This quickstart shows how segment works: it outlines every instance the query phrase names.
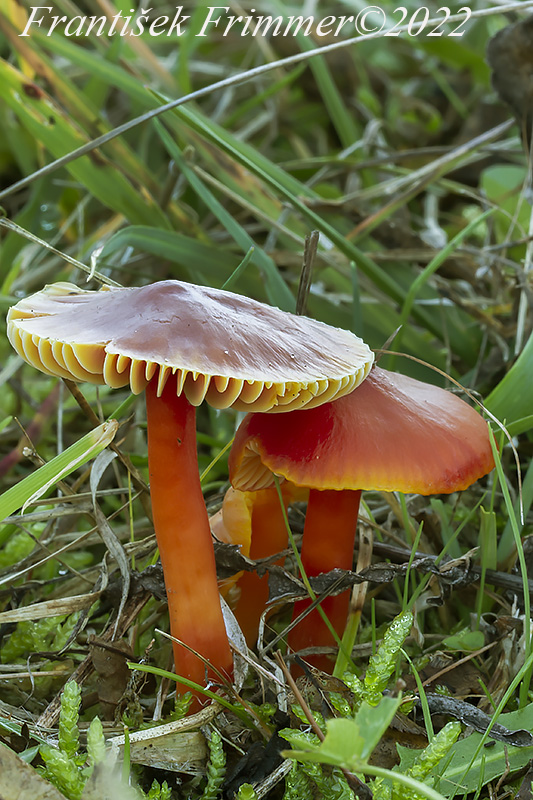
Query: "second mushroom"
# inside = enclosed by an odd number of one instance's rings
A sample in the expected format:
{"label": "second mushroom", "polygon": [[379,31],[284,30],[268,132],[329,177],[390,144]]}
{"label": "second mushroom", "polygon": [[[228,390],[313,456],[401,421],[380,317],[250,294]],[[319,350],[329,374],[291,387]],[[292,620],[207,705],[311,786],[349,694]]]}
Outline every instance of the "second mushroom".
{"label": "second mushroom", "polygon": [[[249,414],[238,429],[230,455],[230,478],[233,486],[243,491],[257,491],[273,485],[275,476],[310,489],[301,554],[303,565],[309,577],[338,568],[351,570],[361,490],[400,491],[425,495],[447,493],[465,489],[492,469],[494,465],[487,424],[477,412],[459,397],[441,388],[374,366],[364,382],[351,394],[314,409],[297,411],[275,418],[259,413]],[[314,609],[289,633],[289,644],[294,651],[315,647],[326,647],[335,644],[328,629]],[[338,635],[342,635],[347,615],[349,598],[347,592],[323,599],[322,606]],[[309,605],[310,601],[299,601],[295,606],[293,620]],[[325,658],[315,658],[312,663],[325,669],[332,664]]]}

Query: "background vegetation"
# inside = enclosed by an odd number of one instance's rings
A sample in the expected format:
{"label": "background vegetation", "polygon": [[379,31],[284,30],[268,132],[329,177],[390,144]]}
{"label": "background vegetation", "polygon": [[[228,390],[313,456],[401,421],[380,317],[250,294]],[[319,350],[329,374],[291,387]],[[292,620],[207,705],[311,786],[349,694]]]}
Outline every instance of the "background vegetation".
{"label": "background vegetation", "polygon": [[[379,692],[400,677],[408,692],[424,682],[492,714],[496,707],[511,713],[510,728],[533,728],[529,712],[530,640],[528,591],[524,594],[533,481],[531,455],[533,348],[531,333],[532,182],[527,150],[533,104],[531,23],[522,24],[533,4],[525,1],[506,14],[503,2],[464,23],[464,36],[450,36],[452,22],[432,38],[415,26],[396,37],[364,39],[317,56],[306,51],[340,41],[326,37],[243,37],[234,32],[198,37],[209,6],[199,2],[183,10],[191,17],[182,37],[67,37],[33,25],[30,37],[21,37],[31,6],[24,0],[0,0],[0,201],[6,215],[0,233],[0,302],[3,312],[21,297],[57,280],[97,289],[102,279],[129,286],[170,278],[225,288],[294,311],[306,237],[312,229],[320,232],[307,305],[308,315],[356,332],[378,351],[395,334],[391,349],[414,358],[384,355],[379,364],[455,390],[459,381],[506,425],[516,451],[495,423],[502,463],[499,471],[463,494],[428,499],[366,494],[367,518],[379,545],[399,547],[406,563],[413,547],[435,557],[454,557],[458,580],[431,579],[425,570],[397,573],[385,584],[369,584],[354,659],[359,675],[391,619],[410,604],[416,620],[402,652],[402,638],[390,646],[394,661]],[[51,750],[36,750],[59,724],[59,692],[72,675],[83,687],[80,723],[77,695],[70,699],[70,729],[83,731],[97,714],[110,730],[175,713],[171,682],[128,670],[123,653],[164,670],[172,668],[170,644],[154,629],[167,627],[159,575],[145,570],[157,560],[145,488],[147,473],[143,403],[126,392],[82,386],[86,410],[56,380],[37,373],[12,352],[0,322],[0,472],[2,479],[0,546],[0,734],[3,741],[54,778]],[[180,733],[152,760],[131,752],[131,760],[152,765],[138,769],[138,784],[155,797],[217,797],[223,788],[229,798],[244,780],[261,785],[285,761],[263,753],[264,775],[253,761],[251,747],[271,738],[277,723],[255,679],[249,678],[243,694],[258,705],[247,721],[228,713],[218,724],[226,745],[211,733],[211,773],[205,783],[205,739],[197,730]],[[481,760],[470,736],[468,747],[448,753],[448,778],[437,787],[447,797],[466,792],[495,796],[527,786],[526,766],[533,750],[498,742]],[[339,754],[334,770],[284,767],[280,783],[257,790],[272,797],[352,796],[338,767],[358,771],[370,754]],[[237,415],[203,408],[199,416],[200,463],[204,471],[232,439]],[[378,766],[393,766],[396,742],[422,749],[434,735],[428,705],[424,718],[387,734],[377,725]],[[61,746],[73,782],[54,782],[66,797],[103,795],[76,736]],[[167,102],[200,90],[198,97],[128,130],[70,162],[42,171],[45,165]],[[86,434],[116,413],[121,458],[96,461],[90,485],[90,461],[106,443]],[[129,13],[130,2],[55,0],[54,10],[64,15]],[[207,503],[216,511],[228,481],[224,454],[203,479]],[[365,6],[355,0],[304,4],[318,21],[331,14],[358,14]],[[295,14],[303,10],[270,0],[260,9],[228,0],[231,14]],[[53,492],[35,499],[44,479],[34,479],[37,466],[50,461]],[[112,529],[107,539],[96,532],[91,488]],[[100,762],[99,732],[92,728],[89,764]],[[496,94],[485,52],[492,36],[512,24],[489,53]],[[390,22],[399,20],[395,2],[382,1]],[[173,16],[176,7],[154,0],[156,11]],[[479,13],[492,4],[474,0],[467,8]],[[420,6],[406,0],[407,23]],[[376,560],[399,558],[378,547]],[[290,519],[297,531],[302,519],[298,508]],[[288,618],[282,614],[272,625],[279,632]],[[247,757],[239,780],[234,764]],[[426,3],[438,19],[440,3]],[[168,794],[151,781],[168,781]],[[295,718],[277,727],[299,727]],[[303,696],[318,713],[324,707]],[[514,454],[520,461],[522,494]],[[410,757],[402,748],[403,771]]]}

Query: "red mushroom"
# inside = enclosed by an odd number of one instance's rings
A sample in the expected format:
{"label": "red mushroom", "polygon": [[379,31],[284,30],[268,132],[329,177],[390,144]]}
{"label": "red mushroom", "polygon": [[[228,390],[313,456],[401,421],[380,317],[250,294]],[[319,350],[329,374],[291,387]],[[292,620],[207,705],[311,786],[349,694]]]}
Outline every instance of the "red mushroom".
{"label": "red mushroom", "polygon": [[[234,487],[248,492],[272,486],[274,475],[311,490],[305,523],[301,557],[307,574],[313,576],[336,568],[351,569],[360,496],[363,489],[409,492],[426,495],[452,492],[464,489],[491,470],[494,465],[487,424],[477,412],[457,396],[438,387],[374,367],[364,382],[349,395],[311,410],[301,410],[276,418],[258,413],[249,414],[238,429],[230,455],[230,478]],[[333,644],[331,634],[316,611],[312,611],[288,636],[293,650]],[[322,606],[337,633],[342,634],[348,610],[348,594],[324,598]],[[296,604],[294,615],[298,615],[310,603],[303,601]],[[319,659],[312,662],[323,667],[329,662]]]}
{"label": "red mushroom", "polygon": [[[84,291],[71,284],[55,284],[19,302],[8,313],[8,336],[13,346],[23,358],[43,372],[65,378],[122,387],[129,384],[134,394],[146,390],[149,468],[154,525],[165,578],[172,634],[202,655],[215,668],[231,676],[232,660],[219,600],[211,535],[198,474],[195,427],[195,409],[204,399],[216,408],[233,407],[242,410],[283,411],[321,403],[352,390],[366,375],[374,358],[365,344],[354,335],[313,320],[295,316],[235,294],[172,280],[136,288]],[[174,652],[177,673],[202,685],[206,674],[204,663],[188,650],[175,643]]]}
{"label": "red mushroom", "polygon": [[[286,519],[276,487],[253,492],[242,492],[230,487],[224,497],[222,508],[210,520],[211,530],[215,538],[222,542],[239,546],[242,554],[254,560],[267,558],[286,549],[288,540]],[[221,585],[221,592],[231,605],[233,612],[249,646],[253,647],[257,640],[259,622],[268,600],[268,574],[259,576],[257,572],[244,571],[233,575]],[[280,489],[285,510],[294,500],[307,500],[308,492],[299,489],[289,482],[285,482]],[[283,556],[276,564],[284,564]]]}

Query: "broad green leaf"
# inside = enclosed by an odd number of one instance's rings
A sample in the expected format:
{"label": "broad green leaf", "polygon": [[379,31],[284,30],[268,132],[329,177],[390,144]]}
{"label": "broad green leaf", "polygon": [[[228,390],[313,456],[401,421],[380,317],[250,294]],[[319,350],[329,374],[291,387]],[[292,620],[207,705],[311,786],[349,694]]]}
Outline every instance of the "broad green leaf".
{"label": "broad green leaf", "polygon": [[[477,754],[475,761],[471,763],[480,743],[482,734],[476,732],[455,743],[451,749],[451,760],[445,759],[444,768],[437,766],[432,774],[441,776],[437,788],[446,796],[459,793],[460,795],[475,791],[481,786],[505,773],[508,763],[511,771],[517,770],[526,765],[533,757],[533,747],[515,747],[507,743],[489,739],[486,746]],[[499,716],[497,722],[510,730],[533,730],[533,705],[530,704],[521,710]],[[399,770],[403,770],[413,757],[413,750],[407,752],[408,748],[397,746],[401,759]],[[471,765],[466,775],[465,770]]]}
{"label": "broad green leaf", "polygon": [[316,752],[321,762],[341,766],[352,769],[361,767],[366,759],[363,755],[365,744],[365,732],[356,720],[340,718],[328,722],[325,739],[318,748]]}
{"label": "broad green leaf", "polygon": [[426,36],[421,36],[418,41],[419,46],[431,57],[437,57],[443,63],[451,66],[455,70],[462,69],[471,71],[476,80],[476,85],[485,84],[488,88],[490,71],[483,56],[481,47],[476,51],[471,42],[462,39],[454,40],[449,36],[430,38]]}
{"label": "broad green leaf", "polygon": [[363,744],[361,752],[361,756],[364,760],[368,760],[392,721],[402,701],[401,698],[384,696],[377,706],[372,706],[365,702],[362,703],[356,715],[355,720],[363,736]]}
{"label": "broad green leaf", "polygon": [[[328,721],[324,740],[318,745],[311,742],[307,743],[304,750],[286,751],[285,755],[301,761],[309,761],[329,764],[357,772],[364,769],[370,756],[388,727],[401,703],[401,698],[384,697],[378,706],[370,706],[363,702],[354,719],[339,718]],[[300,748],[304,745],[302,739],[296,736],[291,739],[290,731],[284,731],[282,736]]]}
{"label": "broad green leaf", "polygon": [[449,649],[467,652],[473,652],[480,649],[485,644],[484,634],[480,631],[472,631],[466,629],[458,633],[443,639],[443,646]]}
{"label": "broad green leaf", "polygon": [[527,233],[531,211],[530,203],[524,201],[522,190],[527,177],[526,168],[510,164],[500,164],[489,167],[483,171],[481,178],[481,188],[488,199],[501,211],[506,212],[505,216],[499,213],[498,220],[503,234],[507,235],[512,226],[512,222],[516,216],[516,223],[519,227],[519,231],[510,232],[510,238],[516,238]]}
{"label": "broad green leaf", "polygon": [[1,420],[0,423],[0,432],[12,422],[13,418],[12,416],[7,416],[7,417]]}
{"label": "broad green leaf", "polygon": [[511,423],[506,425],[507,430],[510,436],[514,437],[533,429],[533,415],[528,415],[517,420]]}
{"label": "broad green leaf", "polygon": [[532,333],[519,356],[509,371],[486,399],[485,404],[489,411],[502,421],[511,425],[519,420],[523,420],[531,415],[531,399],[533,395],[533,333]]}

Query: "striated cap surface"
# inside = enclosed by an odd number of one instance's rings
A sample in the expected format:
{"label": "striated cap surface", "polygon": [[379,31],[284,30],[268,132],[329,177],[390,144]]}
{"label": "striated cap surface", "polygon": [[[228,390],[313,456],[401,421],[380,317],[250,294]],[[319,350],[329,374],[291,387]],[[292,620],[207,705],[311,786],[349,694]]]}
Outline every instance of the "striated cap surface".
{"label": "striated cap surface", "polygon": [[8,314],[8,337],[15,350],[28,362],[45,373],[75,380],[106,384],[112,387],[130,386],[134,394],[143,391],[149,381],[157,380],[160,393],[171,374],[176,377],[178,394],[184,393],[195,406],[205,399],[216,408],[234,407],[240,410],[281,411],[314,406],[350,392],[365,378],[373,362],[373,354],[363,341],[351,333],[308,318],[294,315],[230,292],[169,280],[141,287],[87,291],[67,283],[54,284],[12,306]]}
{"label": "striated cap surface", "polygon": [[238,429],[229,457],[230,479],[235,488],[252,492],[272,485],[275,474],[298,485],[316,489],[351,489],[397,491],[425,494],[448,493],[464,489],[492,470],[494,463],[486,422],[475,410],[457,396],[438,387],[374,366],[364,382],[349,395],[311,410],[295,411],[291,414],[274,418],[261,414],[249,414]]}

